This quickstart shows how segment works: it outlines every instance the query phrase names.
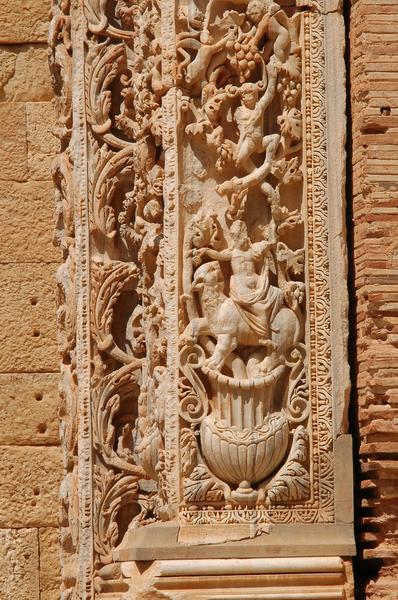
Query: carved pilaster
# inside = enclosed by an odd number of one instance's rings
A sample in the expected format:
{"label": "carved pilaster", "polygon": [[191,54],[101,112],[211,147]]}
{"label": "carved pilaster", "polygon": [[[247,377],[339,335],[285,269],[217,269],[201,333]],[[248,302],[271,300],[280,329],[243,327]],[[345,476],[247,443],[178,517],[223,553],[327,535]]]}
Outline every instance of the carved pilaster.
{"label": "carved pilaster", "polygon": [[[327,15],[327,2],[226,1],[87,0],[53,9],[57,43],[52,56],[73,54],[71,87],[73,115],[72,144],[55,169],[64,235],[75,240],[65,243],[71,265],[60,306],[65,313],[76,305],[74,334],[64,334],[75,345],[65,353],[67,368],[63,389],[74,383],[65,413],[65,429],[75,422],[76,436],[68,464],[71,494],[78,502],[78,539],[74,543],[78,567],[63,587],[84,598],[142,598],[135,590],[146,585],[131,561],[225,559],[225,599],[234,584],[229,559],[253,559],[248,568],[251,576],[258,567],[266,585],[290,569],[287,563],[276,564],[270,580],[255,558],[282,556],[308,557],[291,568],[301,582],[315,556],[321,566],[311,585],[317,587],[325,571],[334,574],[336,590],[342,591],[347,572],[340,557],[352,555],[350,444],[344,419],[348,389],[345,329],[346,304],[341,185],[343,169],[343,106],[339,102],[334,111],[331,75],[342,95],[342,55],[329,56],[343,39],[339,14]],[[70,129],[70,103],[59,96],[60,120]],[[155,597],[164,597],[157,582],[156,562],[150,586]],[[72,25],[71,37],[60,39],[67,23]],[[203,586],[194,598],[210,598]],[[74,214],[66,201],[74,197]],[[170,598],[183,598],[176,590]]]}

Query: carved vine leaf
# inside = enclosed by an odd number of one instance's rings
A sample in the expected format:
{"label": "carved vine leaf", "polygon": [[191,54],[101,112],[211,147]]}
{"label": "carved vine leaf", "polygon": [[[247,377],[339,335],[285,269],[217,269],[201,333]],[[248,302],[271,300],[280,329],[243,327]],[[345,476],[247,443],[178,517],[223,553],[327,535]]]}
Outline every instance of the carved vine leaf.
{"label": "carved vine leaf", "polygon": [[294,183],[302,181],[302,173],[299,162],[298,157],[294,157],[288,160],[284,159],[276,161],[272,169],[273,175],[282,183],[286,185],[290,183]]}
{"label": "carved vine leaf", "polygon": [[197,464],[197,442],[195,434],[192,429],[184,428],[181,433],[180,441],[181,445],[181,458],[183,474],[188,478]]}
{"label": "carved vine leaf", "polygon": [[298,426],[294,435],[292,447],[288,460],[273,480],[267,494],[268,500],[272,503],[296,501],[300,501],[308,499],[311,485],[310,476],[306,465],[308,456],[308,434],[306,430],[303,426]]}
{"label": "carved vine leaf", "polygon": [[133,263],[127,263],[116,261],[109,261],[104,264],[98,261],[94,261],[92,265],[93,277],[96,284],[93,291],[94,304],[93,317],[93,334],[97,342],[99,350],[108,354],[124,364],[129,364],[135,362],[137,367],[141,364],[141,359],[137,359],[132,355],[128,354],[116,344],[112,334],[112,329],[115,305],[121,294],[126,291],[134,289],[137,285],[140,273],[138,267]]}
{"label": "carved vine leaf", "polygon": [[138,487],[137,478],[131,475],[117,474],[116,476],[112,470],[104,471],[101,467],[97,466],[95,470],[96,493],[95,498],[95,523],[96,535],[94,535],[94,545],[101,564],[110,564],[112,561],[112,552],[118,542],[119,532],[118,515],[122,507],[137,502],[139,488]]}
{"label": "carved vine leaf", "polygon": [[184,484],[184,500],[188,502],[199,502],[203,501],[216,502],[223,499],[223,491],[219,488],[217,483],[210,474],[203,464],[200,464],[194,468],[189,478],[185,479]]}

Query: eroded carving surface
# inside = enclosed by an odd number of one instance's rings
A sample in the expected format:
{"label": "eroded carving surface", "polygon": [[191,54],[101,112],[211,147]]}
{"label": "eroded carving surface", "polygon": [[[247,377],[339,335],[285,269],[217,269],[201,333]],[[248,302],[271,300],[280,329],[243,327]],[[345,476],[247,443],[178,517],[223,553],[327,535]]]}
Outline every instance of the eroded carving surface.
{"label": "eroded carving surface", "polygon": [[[333,464],[332,459],[329,294],[324,77],[323,16],[292,4],[282,6],[267,0],[190,1],[177,3],[175,17],[171,3],[87,0],[78,16],[85,24],[79,60],[85,60],[80,150],[75,157],[68,144],[71,128],[69,7],[53,9],[53,62],[64,148],[54,169],[59,210],[59,241],[68,258],[60,273],[60,321],[63,333],[65,414],[80,414],[80,432],[92,447],[83,484],[77,480],[76,424],[71,416],[62,425],[70,438],[67,454],[68,474],[65,483],[65,523],[72,532],[67,551],[73,556],[76,543],[73,525],[83,513],[92,529],[93,549],[85,579],[88,593],[92,580],[98,594],[123,576],[112,554],[129,530],[167,521],[179,524],[258,523],[260,533],[268,531],[270,523],[333,522]],[[83,323],[84,343],[79,349],[76,369],[75,336],[76,321]],[[79,225],[79,273],[75,279],[75,220]],[[80,485],[85,491],[78,509],[68,496]],[[73,597],[74,579],[69,577],[64,598]],[[87,376],[87,395],[74,389]],[[72,310],[75,295],[84,314]],[[78,207],[69,200],[79,197]]]}
{"label": "eroded carving surface", "polygon": [[[181,308],[185,327],[181,333],[180,414],[185,423],[181,433],[182,459],[184,472],[183,491],[186,508],[182,516],[190,522],[207,520],[202,508],[212,505],[212,523],[218,510],[220,521],[242,521],[238,505],[268,506],[279,501],[308,500],[310,491],[307,450],[309,405],[306,351],[304,342],[306,313],[304,268],[303,183],[302,47],[302,15],[271,2],[223,3],[214,0],[205,7],[192,6],[190,11],[181,5],[177,49],[182,134],[184,138],[183,222],[184,228]],[[300,462],[298,458],[299,439],[303,449]],[[279,491],[283,479],[284,493]]]}

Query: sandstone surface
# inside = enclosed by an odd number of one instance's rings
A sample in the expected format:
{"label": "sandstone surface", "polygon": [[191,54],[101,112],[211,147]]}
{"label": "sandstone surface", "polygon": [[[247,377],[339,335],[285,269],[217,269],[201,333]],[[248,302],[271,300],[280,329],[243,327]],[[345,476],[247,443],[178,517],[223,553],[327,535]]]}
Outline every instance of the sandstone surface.
{"label": "sandstone surface", "polygon": [[0,528],[43,527],[56,527],[58,519],[58,509],[59,487],[62,469],[61,464],[61,456],[59,448],[51,447],[16,446],[0,446],[0,484],[2,500],[0,507]]}
{"label": "sandstone surface", "polygon": [[55,119],[54,108],[51,102],[30,102],[26,104],[27,122],[28,158],[28,167],[30,180],[48,180],[51,174],[52,164],[55,157],[60,148],[59,140],[55,135]]}
{"label": "sandstone surface", "polygon": [[37,529],[31,529],[23,528],[21,529],[0,529],[0,596],[2,600],[40,600],[39,562],[38,533]]}
{"label": "sandstone surface", "polygon": [[357,328],[356,355],[353,361],[356,372],[358,411],[358,455],[359,469],[357,522],[362,556],[357,573],[357,595],[372,600],[392,600],[398,597],[398,358],[398,270],[398,213],[397,209],[398,169],[397,153],[398,145],[397,127],[398,87],[398,4],[393,0],[357,0],[353,5],[351,15],[351,75],[353,162],[353,269],[355,276],[356,324]]}
{"label": "sandstone surface", "polygon": [[28,176],[27,152],[26,112],[24,103],[16,103],[10,102],[4,103],[0,103],[0,179],[5,180],[22,181],[26,181]]}
{"label": "sandstone surface", "polygon": [[0,222],[7,223],[7,235],[0,236],[0,254],[2,263],[29,263],[52,262],[59,260],[59,253],[52,243],[53,236],[52,226],[53,220],[53,183],[49,181],[30,181],[26,182],[4,181],[0,180]]}
{"label": "sandstone surface", "polygon": [[0,0],[0,7],[0,332],[2,348],[0,356],[0,600],[60,600],[59,575],[57,571],[59,548],[57,536],[59,483],[62,469],[62,457],[59,449],[58,402],[58,366],[54,300],[56,287],[54,277],[60,255],[52,243],[54,225],[53,214],[54,196],[50,161],[59,148],[53,134],[54,120],[52,116],[50,77],[46,44],[52,0]]}
{"label": "sandstone surface", "polygon": [[30,102],[47,101],[51,100],[52,96],[50,77],[47,58],[47,49],[45,44],[27,44],[22,46],[13,45],[0,47],[0,101],[15,102]]}
{"label": "sandstone surface", "polygon": [[59,600],[60,575],[59,554],[58,550],[59,544],[59,532],[58,528],[48,528],[39,528],[40,573],[40,591],[41,595],[40,600]]}
{"label": "sandstone surface", "polygon": [[[58,359],[56,337],[54,276],[56,265],[51,264],[18,263],[20,264],[0,265],[0,285],[2,292],[0,299],[0,340],[2,347],[2,352],[0,358],[0,372],[4,373],[41,371],[45,372],[58,371]],[[9,327],[12,322],[12,336]]]}
{"label": "sandstone surface", "polygon": [[51,5],[51,0],[14,0],[11,2],[3,0],[0,4],[0,44],[11,44],[31,42],[45,42],[46,40],[48,26],[47,22]]}
{"label": "sandstone surface", "polygon": [[16,445],[20,446],[43,445],[59,445],[58,399],[58,389],[59,375],[55,373],[46,374],[42,373],[9,373],[0,375],[0,445]]}

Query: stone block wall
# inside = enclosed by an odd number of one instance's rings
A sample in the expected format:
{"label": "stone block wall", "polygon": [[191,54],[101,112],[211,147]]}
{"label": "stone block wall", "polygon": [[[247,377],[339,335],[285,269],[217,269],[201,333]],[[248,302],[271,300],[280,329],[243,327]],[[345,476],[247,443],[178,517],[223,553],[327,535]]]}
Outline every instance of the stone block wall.
{"label": "stone block wall", "polygon": [[[50,78],[47,62],[47,31],[51,0],[2,0],[0,6],[0,355],[0,600],[55,600],[59,598],[58,534],[59,490],[62,469],[58,430],[58,402],[59,362],[56,339],[55,272],[59,263],[59,252],[52,245],[54,207],[51,162],[58,149]],[[357,365],[356,382],[359,461],[357,522],[360,554],[356,572],[356,597],[360,600],[397,600],[398,594],[398,181],[398,0],[346,0],[350,6],[353,200],[354,270],[356,297],[357,340],[351,345],[353,364]]]}
{"label": "stone block wall", "polygon": [[59,486],[62,468],[59,442],[57,409],[58,405],[59,358],[57,353],[54,273],[58,265],[59,253],[52,245],[54,201],[51,164],[58,149],[49,70],[47,63],[47,35],[50,0],[16,0],[0,2],[0,312],[0,539],[0,596],[2,600],[55,600],[59,598],[58,534]]}
{"label": "stone block wall", "polygon": [[351,75],[353,175],[353,205],[354,261],[357,310],[357,336],[356,345],[359,459],[357,520],[358,524],[359,559],[357,573],[358,598],[370,600],[397,600],[398,592],[398,209],[398,4],[395,0],[358,0],[351,3]]}

